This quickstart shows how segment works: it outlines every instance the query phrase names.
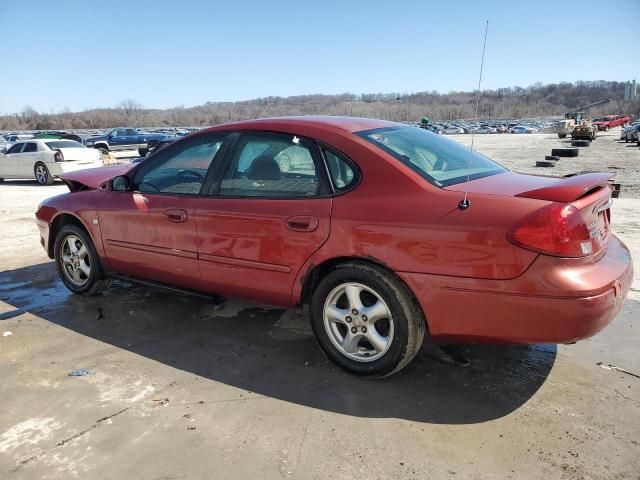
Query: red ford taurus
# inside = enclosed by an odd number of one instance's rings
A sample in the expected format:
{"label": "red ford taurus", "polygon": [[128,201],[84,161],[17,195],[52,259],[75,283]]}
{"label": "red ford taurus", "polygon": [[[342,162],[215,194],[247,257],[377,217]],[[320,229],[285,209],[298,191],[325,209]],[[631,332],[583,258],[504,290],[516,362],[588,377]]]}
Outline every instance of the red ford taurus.
{"label": "red ford taurus", "polygon": [[418,351],[425,335],[442,342],[572,342],[594,335],[616,316],[630,287],[633,271],[629,250],[610,232],[611,174],[593,173],[561,178],[516,174],[455,142],[415,127],[371,119],[332,117],[301,117],[256,120],[218,126],[190,135],[157,152],[135,167],[115,167],[72,173],[64,179],[72,192],[43,201],[36,214],[43,247],[55,261],[64,285],[77,294],[95,294],[108,286],[110,277],[121,276],[186,290],[236,296],[283,306],[309,304],[312,327],[322,349],[340,366],[355,374],[385,376],[402,369]]}

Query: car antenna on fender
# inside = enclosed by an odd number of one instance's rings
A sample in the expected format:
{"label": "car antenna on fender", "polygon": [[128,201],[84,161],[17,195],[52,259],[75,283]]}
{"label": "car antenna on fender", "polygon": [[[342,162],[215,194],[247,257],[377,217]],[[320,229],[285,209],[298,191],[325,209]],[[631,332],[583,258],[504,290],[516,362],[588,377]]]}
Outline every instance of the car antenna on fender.
{"label": "car antenna on fender", "polygon": [[[470,207],[470,200],[468,199],[468,195],[470,176],[470,171],[473,152],[475,129],[471,133],[471,141],[467,169],[467,177],[465,185],[465,189],[464,198],[459,202],[458,207],[461,210],[465,210]],[[478,118],[479,102],[485,54],[487,35],[489,22],[487,19],[486,23],[481,61],[478,85],[476,96],[475,115],[474,119],[477,123]]]}

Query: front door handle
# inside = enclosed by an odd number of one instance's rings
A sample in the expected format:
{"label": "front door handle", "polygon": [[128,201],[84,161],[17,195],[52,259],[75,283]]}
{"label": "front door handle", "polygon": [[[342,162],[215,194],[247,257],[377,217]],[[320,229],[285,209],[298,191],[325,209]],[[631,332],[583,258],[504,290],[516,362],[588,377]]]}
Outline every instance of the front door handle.
{"label": "front door handle", "polygon": [[167,209],[164,213],[164,217],[168,220],[172,222],[179,223],[183,223],[187,221],[188,217],[187,211],[182,209]]}
{"label": "front door handle", "polygon": [[319,219],[313,216],[305,216],[302,215],[298,216],[293,216],[286,219],[285,224],[286,228],[295,231],[299,231],[310,232],[314,231],[318,228],[319,224]]}

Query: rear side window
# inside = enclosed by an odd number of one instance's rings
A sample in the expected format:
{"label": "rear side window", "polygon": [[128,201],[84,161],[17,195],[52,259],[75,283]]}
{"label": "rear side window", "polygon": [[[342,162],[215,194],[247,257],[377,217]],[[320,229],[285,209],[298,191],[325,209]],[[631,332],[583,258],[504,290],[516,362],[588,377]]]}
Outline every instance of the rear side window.
{"label": "rear side window", "polygon": [[62,140],[58,141],[53,141],[45,142],[48,147],[53,150],[64,148],[85,148],[84,145],[74,141],[68,140]]}
{"label": "rear side window", "polygon": [[323,148],[323,152],[329,171],[332,183],[336,192],[340,192],[349,189],[354,183],[356,179],[356,175],[354,170],[350,165],[346,159],[336,152]]}
{"label": "rear side window", "polygon": [[38,148],[37,149],[37,144],[34,142],[30,142],[26,144],[22,153],[26,153],[37,152]]}
{"label": "rear side window", "polygon": [[468,176],[470,180],[476,179],[498,174],[506,171],[506,169],[488,158],[459,143],[416,127],[389,127],[359,132],[357,134],[392,156],[405,165],[413,170],[429,182],[438,187],[444,187],[464,182]]}
{"label": "rear side window", "polygon": [[320,183],[318,171],[312,155],[312,145],[310,141],[294,135],[267,134],[246,134],[241,138],[237,148],[222,177],[219,194],[225,196],[260,197],[283,198],[315,196],[318,192]]}

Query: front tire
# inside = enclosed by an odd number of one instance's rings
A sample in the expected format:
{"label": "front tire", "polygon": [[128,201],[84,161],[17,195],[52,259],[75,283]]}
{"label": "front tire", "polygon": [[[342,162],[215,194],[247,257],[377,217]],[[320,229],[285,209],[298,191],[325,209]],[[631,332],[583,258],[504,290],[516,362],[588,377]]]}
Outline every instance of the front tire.
{"label": "front tire", "polygon": [[58,272],[62,281],[68,289],[74,293],[86,295],[96,295],[109,287],[111,282],[105,275],[101,267],[99,259],[92,241],[86,231],[75,225],[69,224],[64,226],[57,234],[54,246],[54,256]]}
{"label": "front tire", "polygon": [[343,369],[356,375],[382,377],[396,373],[407,365],[419,351],[425,335],[426,323],[421,310],[405,285],[390,273],[376,266],[355,262],[340,265],[326,275],[319,283],[313,293],[310,309],[312,329],[320,346],[330,359]]}
{"label": "front tire", "polygon": [[34,175],[38,184],[43,185],[53,185],[54,179],[51,175],[46,165],[40,162],[34,166]]}

